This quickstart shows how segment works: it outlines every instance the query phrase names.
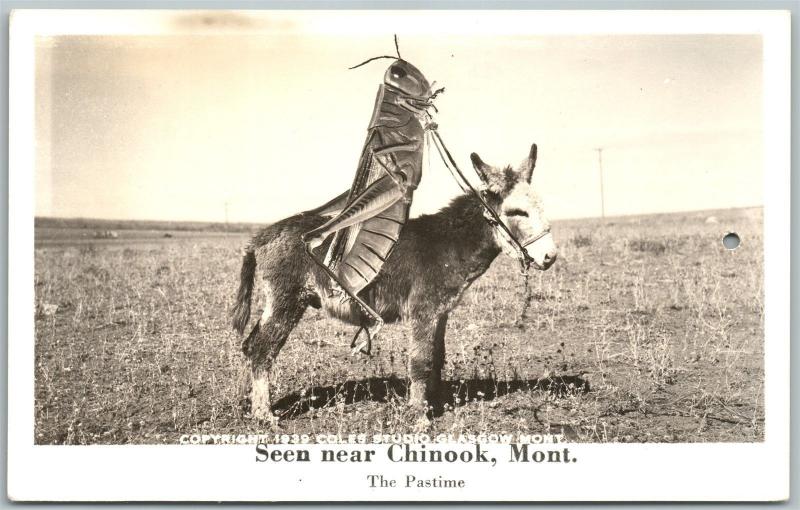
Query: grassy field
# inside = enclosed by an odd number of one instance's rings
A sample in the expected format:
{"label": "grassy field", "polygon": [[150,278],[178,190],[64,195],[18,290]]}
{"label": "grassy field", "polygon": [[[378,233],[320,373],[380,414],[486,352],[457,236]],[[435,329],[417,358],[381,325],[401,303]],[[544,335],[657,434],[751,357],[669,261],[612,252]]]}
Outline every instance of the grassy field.
{"label": "grassy field", "polygon": [[[763,441],[764,429],[763,380],[763,295],[762,210],[753,209],[556,222],[552,229],[561,254],[553,269],[531,275],[533,298],[527,319],[519,320],[525,293],[515,262],[501,255],[465,296],[448,324],[445,376],[449,398],[445,411],[431,422],[430,433],[531,432],[563,433],[571,440],[593,442]],[[353,329],[310,309],[276,361],[276,411],[284,415],[276,428],[251,421],[241,410],[239,388],[244,361],[238,337],[230,330],[228,314],[238,283],[240,253],[246,234],[179,232],[167,238],[161,230],[120,230],[118,239],[90,239],[91,225],[47,224],[37,227],[35,260],[36,338],[35,434],[37,444],[175,443],[183,433],[395,433],[411,431],[414,420],[404,405],[407,332],[404,325],[387,326],[371,357],[350,357],[348,346]],[[738,231],[744,243],[735,251],[724,250],[719,239],[729,230]],[[555,377],[573,384],[571,388],[546,383]]]}

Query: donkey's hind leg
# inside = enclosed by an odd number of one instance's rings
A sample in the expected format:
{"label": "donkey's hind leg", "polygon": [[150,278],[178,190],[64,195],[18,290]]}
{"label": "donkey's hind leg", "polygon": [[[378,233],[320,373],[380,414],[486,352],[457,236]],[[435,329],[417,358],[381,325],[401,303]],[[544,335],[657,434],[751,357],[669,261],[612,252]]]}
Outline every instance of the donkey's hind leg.
{"label": "donkey's hind leg", "polygon": [[313,296],[304,288],[282,289],[282,292],[273,292],[269,282],[265,280],[265,304],[262,316],[242,345],[243,351],[248,359],[251,373],[250,405],[253,417],[259,420],[275,421],[271,411],[270,378],[272,364],[292,331],[302,317],[307,306],[315,304]]}

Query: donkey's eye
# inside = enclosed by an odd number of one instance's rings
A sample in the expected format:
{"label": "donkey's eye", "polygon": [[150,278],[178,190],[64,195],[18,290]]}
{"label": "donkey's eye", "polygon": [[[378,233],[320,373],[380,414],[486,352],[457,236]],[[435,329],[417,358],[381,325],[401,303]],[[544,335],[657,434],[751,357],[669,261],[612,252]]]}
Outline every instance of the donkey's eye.
{"label": "donkey's eye", "polygon": [[515,216],[528,217],[529,215],[527,212],[521,209],[510,209],[504,214],[509,217]]}

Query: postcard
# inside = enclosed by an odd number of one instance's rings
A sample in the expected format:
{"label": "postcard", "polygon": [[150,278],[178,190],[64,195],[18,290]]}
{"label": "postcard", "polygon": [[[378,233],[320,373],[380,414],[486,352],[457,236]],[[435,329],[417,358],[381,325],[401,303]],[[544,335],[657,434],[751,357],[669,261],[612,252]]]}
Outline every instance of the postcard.
{"label": "postcard", "polygon": [[16,10],[11,16],[9,230],[9,498],[30,501],[769,501],[789,497],[789,13],[780,11],[204,11]]}

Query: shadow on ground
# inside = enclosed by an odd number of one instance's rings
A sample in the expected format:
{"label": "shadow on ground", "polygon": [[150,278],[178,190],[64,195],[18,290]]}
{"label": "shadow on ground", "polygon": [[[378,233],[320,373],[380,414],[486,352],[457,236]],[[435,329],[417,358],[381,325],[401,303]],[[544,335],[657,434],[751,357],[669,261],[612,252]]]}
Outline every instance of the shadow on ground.
{"label": "shadow on ground", "polygon": [[[378,402],[388,402],[394,399],[408,397],[408,380],[392,376],[351,381],[336,385],[307,388],[287,395],[281,398],[272,406],[272,410],[283,418],[296,417],[310,410],[332,406],[339,403],[350,404],[367,401]],[[555,376],[546,378],[524,380],[502,381],[487,379],[475,379],[451,381],[443,381],[435,403],[432,403],[434,415],[441,415],[446,405],[459,407],[475,399],[487,401],[518,391],[544,391],[559,397],[579,393],[586,393],[590,389],[588,381],[578,376]]]}

